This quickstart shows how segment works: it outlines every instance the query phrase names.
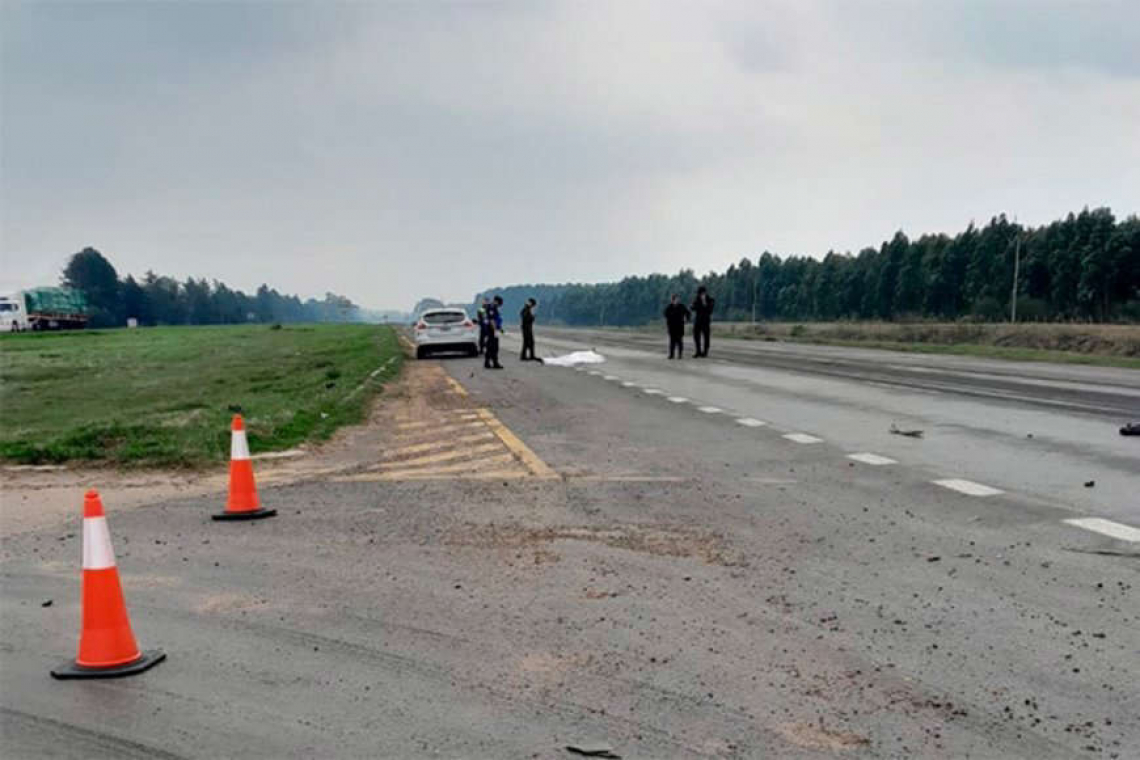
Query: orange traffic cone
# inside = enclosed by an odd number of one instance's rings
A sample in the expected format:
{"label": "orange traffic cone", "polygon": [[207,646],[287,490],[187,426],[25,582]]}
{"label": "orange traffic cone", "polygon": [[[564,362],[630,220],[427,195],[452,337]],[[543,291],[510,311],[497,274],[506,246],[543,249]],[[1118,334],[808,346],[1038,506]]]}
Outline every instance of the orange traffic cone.
{"label": "orange traffic cone", "polygon": [[235,414],[231,425],[231,453],[229,495],[225,511],[211,516],[215,520],[245,520],[265,518],[276,515],[277,511],[261,508],[257,493],[243,419],[240,414]]}
{"label": "orange traffic cone", "polygon": [[98,678],[120,677],[140,673],[164,660],[166,656],[161,650],[140,651],[132,632],[122,592],[103,506],[96,490],[89,490],[85,496],[83,528],[82,621],[77,658],[50,672],[53,677],[59,679]]}

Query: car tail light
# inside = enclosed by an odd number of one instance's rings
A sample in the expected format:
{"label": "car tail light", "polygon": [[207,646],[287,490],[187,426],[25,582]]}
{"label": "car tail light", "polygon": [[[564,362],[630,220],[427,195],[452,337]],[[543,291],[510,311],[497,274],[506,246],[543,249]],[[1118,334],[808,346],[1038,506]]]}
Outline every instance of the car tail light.
{"label": "car tail light", "polygon": [[474,327],[474,324],[470,319],[466,319],[463,324],[465,328],[470,328]]}
{"label": "car tail light", "polygon": [[415,326],[415,330],[420,331],[427,329],[426,323],[420,320]]}

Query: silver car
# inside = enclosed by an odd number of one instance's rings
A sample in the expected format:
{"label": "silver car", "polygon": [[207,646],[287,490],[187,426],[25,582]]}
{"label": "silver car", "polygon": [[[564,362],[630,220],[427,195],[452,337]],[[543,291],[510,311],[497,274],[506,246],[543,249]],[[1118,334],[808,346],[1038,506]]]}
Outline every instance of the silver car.
{"label": "silver car", "polygon": [[475,357],[479,352],[479,329],[462,308],[446,307],[425,310],[416,322],[413,330],[418,360],[435,351],[463,352]]}

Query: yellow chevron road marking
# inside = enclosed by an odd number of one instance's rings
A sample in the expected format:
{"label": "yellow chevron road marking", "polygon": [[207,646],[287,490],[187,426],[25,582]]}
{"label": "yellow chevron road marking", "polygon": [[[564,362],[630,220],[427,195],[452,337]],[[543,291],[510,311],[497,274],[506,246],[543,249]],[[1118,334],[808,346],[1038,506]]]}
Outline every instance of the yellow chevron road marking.
{"label": "yellow chevron road marking", "polygon": [[400,432],[402,438],[411,438],[440,435],[448,435],[476,429],[485,429],[484,423],[480,420],[476,420],[472,422],[462,422],[457,424],[437,423],[436,427],[418,428]]}
{"label": "yellow chevron road marking", "polygon": [[454,392],[463,397],[467,397],[469,392],[456,380],[449,375],[445,375],[446,380],[452,388]]}
{"label": "yellow chevron road marking", "polygon": [[391,453],[396,456],[412,454],[416,454],[437,449],[451,447],[463,444],[476,443],[492,437],[492,433],[488,432],[481,433],[443,440],[429,441],[424,443],[406,446],[400,448],[394,449]]}
{"label": "yellow chevron road marking", "polygon": [[407,459],[387,461],[375,467],[382,470],[389,469],[409,468],[463,458],[469,458],[479,454],[483,454],[502,450],[501,443],[496,442],[472,447],[453,450]]}
{"label": "yellow chevron road marking", "polygon": [[[501,455],[448,465],[432,467],[391,470],[380,472],[361,473],[356,475],[345,476],[346,480],[368,481],[405,480],[415,478],[428,478],[454,475],[462,472],[466,478],[479,473],[473,468],[488,466],[493,466],[500,469],[502,465],[506,465],[516,462],[513,454],[507,453]],[[526,473],[522,471],[520,476],[525,477]]]}
{"label": "yellow chevron road marking", "polygon": [[487,409],[478,409],[478,413],[486,424],[511,452],[530,470],[532,474],[541,479],[558,479],[558,474],[547,465]]}

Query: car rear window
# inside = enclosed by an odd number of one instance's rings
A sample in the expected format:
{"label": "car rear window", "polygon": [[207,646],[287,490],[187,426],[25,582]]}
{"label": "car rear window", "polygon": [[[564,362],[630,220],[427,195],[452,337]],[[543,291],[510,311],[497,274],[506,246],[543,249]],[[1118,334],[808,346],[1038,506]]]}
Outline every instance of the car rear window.
{"label": "car rear window", "polygon": [[447,312],[436,312],[424,314],[422,318],[425,323],[431,325],[451,324],[463,322],[466,318],[466,313],[458,311],[449,311]]}

